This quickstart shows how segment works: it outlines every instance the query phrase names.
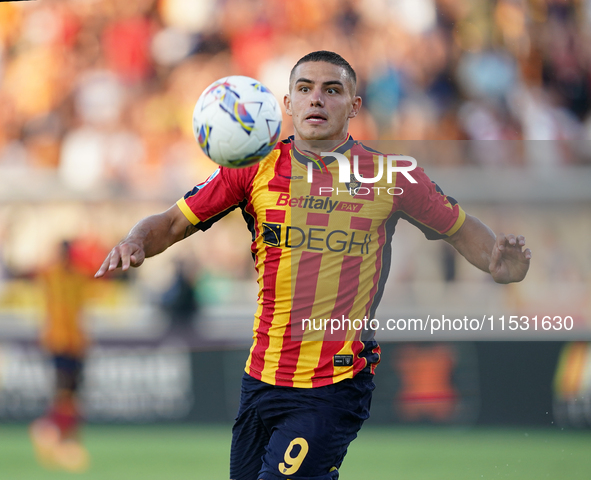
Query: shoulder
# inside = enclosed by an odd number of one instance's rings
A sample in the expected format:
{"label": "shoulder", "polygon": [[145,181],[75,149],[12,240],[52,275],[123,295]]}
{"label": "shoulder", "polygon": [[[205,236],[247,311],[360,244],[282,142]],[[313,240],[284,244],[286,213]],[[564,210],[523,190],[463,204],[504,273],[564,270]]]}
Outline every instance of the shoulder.
{"label": "shoulder", "polygon": [[291,138],[287,138],[277,143],[274,149],[263,159],[257,164],[249,168],[253,175],[253,177],[260,173],[269,169],[275,169],[277,164],[289,162],[291,153],[292,145]]}
{"label": "shoulder", "polygon": [[383,155],[388,155],[388,154],[392,155],[392,153],[385,153],[372,148],[365,144],[360,141],[355,140],[352,144],[350,149],[353,154],[360,154]]}
{"label": "shoulder", "polygon": [[[257,177],[265,177],[269,175],[269,171],[274,172],[279,164],[288,164],[290,156],[291,144],[291,140],[287,139],[277,143],[273,150],[264,158],[256,164],[248,167],[240,168],[230,168],[221,166],[203,183],[207,184],[215,178],[217,183],[222,183],[228,186],[236,186],[241,185],[245,187],[251,186]],[[199,184],[196,188],[200,188]]]}

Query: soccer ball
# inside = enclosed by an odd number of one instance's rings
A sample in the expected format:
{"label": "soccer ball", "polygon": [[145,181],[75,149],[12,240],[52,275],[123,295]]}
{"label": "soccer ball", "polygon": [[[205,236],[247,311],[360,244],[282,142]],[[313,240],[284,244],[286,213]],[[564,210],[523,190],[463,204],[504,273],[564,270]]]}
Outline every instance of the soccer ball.
{"label": "soccer ball", "polygon": [[212,83],[201,95],[196,104],[193,114],[193,131],[197,141],[207,156],[220,165],[232,168],[242,168],[256,164],[270,153],[276,144],[281,131],[282,115],[279,104],[272,93],[257,80],[243,76],[229,76]]}

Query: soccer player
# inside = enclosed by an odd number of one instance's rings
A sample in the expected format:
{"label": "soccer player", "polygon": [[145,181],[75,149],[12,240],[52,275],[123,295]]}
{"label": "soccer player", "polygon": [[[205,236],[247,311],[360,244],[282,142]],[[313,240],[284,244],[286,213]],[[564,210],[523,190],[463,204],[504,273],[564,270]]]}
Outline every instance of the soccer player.
{"label": "soccer player", "polygon": [[[200,230],[205,230],[230,211],[239,207],[252,234],[251,248],[258,273],[259,295],[255,316],[253,342],[242,383],[241,403],[233,430],[230,475],[233,480],[337,479],[347,448],[369,414],[373,385],[372,378],[381,353],[374,338],[362,339],[357,332],[344,329],[318,339],[317,331],[310,337],[310,319],[373,319],[389,271],[390,245],[396,222],[402,217],[421,228],[428,239],[445,239],[475,266],[491,274],[498,283],[521,282],[528,270],[531,254],[522,236],[494,234],[481,221],[465,213],[453,198],[445,196],[421,169],[378,179],[379,155],[348,136],[348,122],[358,114],[362,100],[356,93],[356,74],[348,63],[334,52],[318,51],[301,58],[291,72],[289,90],[284,100],[287,114],[293,118],[294,136],[281,142],[260,164],[244,169],[219,168],[203,183],[195,187],[167,211],[141,220],[109,254],[95,276],[101,276],[118,267],[126,270]],[[358,155],[358,171],[363,177],[377,180],[366,192],[352,179],[346,186],[339,182],[339,159],[353,160]],[[320,154],[329,150],[334,156]]]}
{"label": "soccer player", "polygon": [[50,468],[60,468],[71,471],[83,471],[88,467],[89,459],[88,454],[81,442],[79,433],[80,417],[78,405],[78,393],[84,359],[89,342],[81,323],[82,312],[88,293],[88,278],[77,269],[73,262],[71,244],[64,241],[60,246],[56,261],[41,273],[40,278],[46,302],[46,320],[42,329],[41,344],[51,358],[54,365],[56,379],[52,403],[46,415],[32,423],[30,431],[39,462]]}

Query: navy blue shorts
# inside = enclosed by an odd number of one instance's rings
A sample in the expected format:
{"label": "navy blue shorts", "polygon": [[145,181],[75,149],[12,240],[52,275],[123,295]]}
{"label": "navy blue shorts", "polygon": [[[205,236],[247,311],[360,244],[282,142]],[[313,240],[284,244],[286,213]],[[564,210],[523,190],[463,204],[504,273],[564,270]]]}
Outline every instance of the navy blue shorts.
{"label": "navy blue shorts", "polygon": [[245,374],[242,380],[241,401],[233,432],[230,467],[230,479],[235,480],[337,480],[339,474],[338,470],[344,458],[349,444],[356,436],[363,423],[369,416],[372,392],[375,387],[372,374],[361,373],[352,379],[347,379],[332,385],[310,389],[273,386],[257,380]]}
{"label": "navy blue shorts", "polygon": [[77,391],[81,382],[83,363],[81,358],[67,355],[53,355],[53,362],[56,372],[56,378],[57,388],[73,391]]}

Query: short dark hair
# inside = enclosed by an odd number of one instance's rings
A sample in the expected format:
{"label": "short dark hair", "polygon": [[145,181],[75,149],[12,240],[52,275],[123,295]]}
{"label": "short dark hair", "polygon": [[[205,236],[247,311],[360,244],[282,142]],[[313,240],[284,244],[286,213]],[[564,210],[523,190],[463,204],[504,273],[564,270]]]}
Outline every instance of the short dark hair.
{"label": "short dark hair", "polygon": [[326,62],[343,68],[353,84],[353,91],[355,91],[357,78],[354,70],[348,62],[343,57],[336,53],[331,51],[322,50],[318,51],[312,52],[299,59],[292,69],[290,75],[289,84],[290,82],[290,89],[294,78],[294,72],[299,65],[309,62]]}

